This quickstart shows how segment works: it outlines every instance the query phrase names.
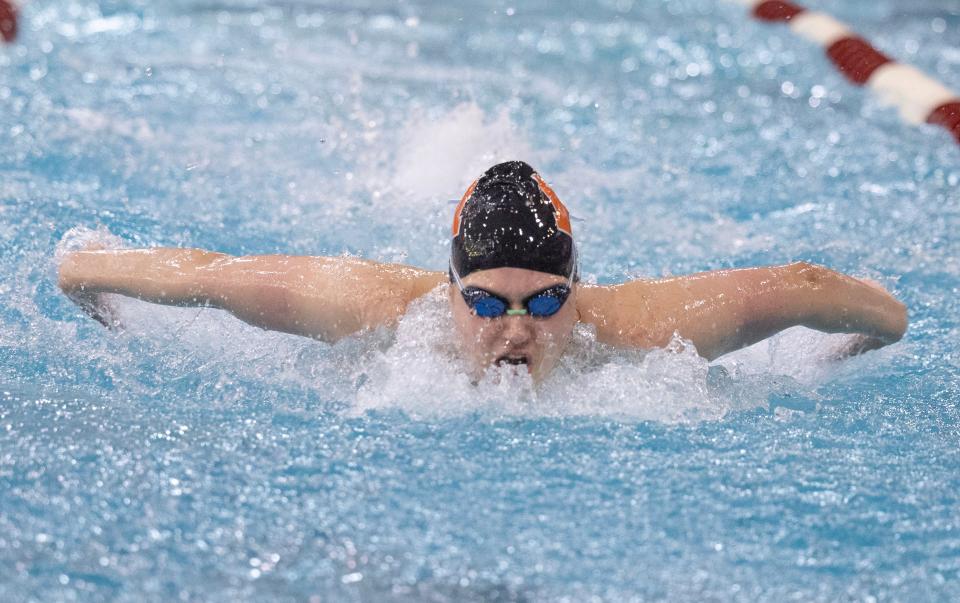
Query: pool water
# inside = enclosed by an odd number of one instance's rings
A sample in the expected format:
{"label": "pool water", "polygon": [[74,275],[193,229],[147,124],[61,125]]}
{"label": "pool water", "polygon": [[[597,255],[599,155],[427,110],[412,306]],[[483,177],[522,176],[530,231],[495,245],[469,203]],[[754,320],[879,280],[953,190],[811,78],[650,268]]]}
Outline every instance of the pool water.
{"label": "pool water", "polygon": [[[0,54],[0,601],[301,601],[956,600],[960,593],[960,151],[946,133],[932,126],[913,127],[836,73],[820,50],[779,27],[752,22],[740,5],[711,0],[482,2],[173,2],[33,0],[22,7],[21,39]],[[514,157],[530,161],[552,185],[574,214],[584,278],[595,282],[805,260],[881,281],[909,306],[911,326],[903,342],[850,360],[832,360],[846,338],[797,329],[709,364],[679,342],[673,350],[638,353],[604,349],[582,328],[562,367],[541,389],[510,373],[471,386],[449,351],[448,315],[440,291],[416,303],[395,332],[366,333],[334,345],[258,330],[216,310],[163,308],[117,298],[112,303],[125,328],[111,333],[83,315],[56,288],[56,253],[91,238],[128,246],[192,246],[234,253],[348,254],[444,269],[453,199],[488,165]],[[960,10],[936,1],[810,1],[856,28],[881,49],[960,89]]]}

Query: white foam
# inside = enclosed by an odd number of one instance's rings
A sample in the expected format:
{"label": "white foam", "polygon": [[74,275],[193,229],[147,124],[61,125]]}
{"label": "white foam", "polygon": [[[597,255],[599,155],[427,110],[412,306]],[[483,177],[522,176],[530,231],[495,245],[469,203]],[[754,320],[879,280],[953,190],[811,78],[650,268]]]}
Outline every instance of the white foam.
{"label": "white foam", "polygon": [[727,390],[710,386],[710,365],[689,345],[677,339],[669,348],[649,351],[616,350],[598,343],[592,330],[583,324],[578,327],[568,350],[555,371],[537,387],[527,374],[512,367],[491,368],[479,383],[472,385],[458,356],[452,336],[452,321],[442,286],[435,291],[414,303],[400,322],[394,344],[379,354],[365,372],[366,380],[358,392],[351,413],[358,414],[371,410],[400,409],[415,417],[454,416],[477,412],[492,416],[556,417],[561,416],[604,416],[628,419],[680,423],[720,419],[733,409],[763,405],[767,398],[767,390],[756,390],[755,395],[732,400]]}
{"label": "white foam", "polygon": [[54,259],[57,267],[67,254],[77,251],[93,249],[121,249],[129,246],[121,238],[111,233],[106,227],[100,226],[94,229],[84,226],[76,226],[66,231],[56,246],[54,253]]}
{"label": "white foam", "polygon": [[568,352],[552,375],[537,387],[525,371],[509,367],[491,368],[478,383],[472,383],[462,360],[458,357],[443,285],[412,304],[393,335],[384,330],[348,338],[333,346],[298,337],[265,331],[246,325],[221,310],[165,307],[116,296],[110,301],[124,328],[116,337],[147,342],[169,379],[201,378],[216,382],[209,385],[225,391],[215,397],[221,405],[233,400],[227,375],[248,378],[268,388],[296,384],[322,393],[323,397],[342,403],[348,416],[359,416],[371,411],[400,410],[415,418],[431,419],[479,413],[490,418],[587,416],[680,423],[722,419],[730,410],[764,405],[769,390],[762,387],[718,388],[711,386],[709,364],[678,339],[669,349],[645,352],[616,350],[596,342],[593,330],[581,325],[575,332]]}
{"label": "white foam", "polygon": [[451,317],[442,286],[414,303],[400,322],[394,342],[372,355],[350,412],[357,415],[372,410],[398,409],[416,417],[444,417],[479,412],[489,416],[559,417],[570,416],[610,417],[625,420],[648,420],[672,424],[719,420],[732,411],[755,408],[790,400],[800,410],[815,410],[820,397],[815,390],[826,382],[852,371],[873,370],[894,352],[887,349],[863,357],[837,362],[852,336],[830,335],[798,327],[710,363],[698,355],[692,345],[677,338],[665,349],[643,350],[614,349],[597,342],[592,327],[578,325],[569,348],[552,374],[537,387],[525,372],[511,367],[492,368],[478,384],[471,384],[456,353]]}
{"label": "white foam", "polygon": [[402,135],[394,168],[393,184],[398,190],[423,200],[449,199],[452,191],[462,191],[480,174],[491,165],[501,161],[519,159],[535,162],[536,156],[525,138],[511,120],[506,110],[489,117],[477,104],[465,103],[457,106],[438,119],[423,115],[411,122]]}
{"label": "white foam", "polygon": [[[597,342],[592,328],[579,324],[568,349],[555,371],[542,383],[536,386],[526,372],[512,367],[491,368],[479,383],[472,383],[457,348],[444,284],[413,303],[393,334],[384,329],[348,338],[335,345],[252,327],[219,310],[207,308],[171,308],[111,295],[106,302],[123,329],[112,337],[145,343],[170,380],[195,376],[212,388],[228,387],[230,377],[246,378],[268,389],[294,385],[315,391],[356,417],[370,411],[399,410],[418,418],[455,417],[478,412],[489,417],[554,417],[577,416],[607,417],[630,421],[647,420],[672,424],[719,420],[732,411],[766,406],[780,392],[816,400],[814,389],[837,371],[836,355],[849,339],[796,328],[710,364],[698,355],[692,345],[677,339],[666,349],[643,351],[617,350]],[[57,256],[93,243],[111,247],[123,246],[121,241],[105,230],[71,229],[58,246]],[[233,394],[226,392],[213,397],[221,403],[229,403]],[[128,370],[136,370],[135,364],[118,360]]]}
{"label": "white foam", "polygon": [[889,347],[851,358],[847,350],[859,340],[859,336],[847,334],[827,334],[802,327],[793,327],[758,343],[720,358],[713,363],[755,387],[764,382],[772,391],[779,389],[783,383],[789,382],[792,387],[802,389],[814,397],[813,390],[823,384],[842,377],[851,372],[876,371],[894,355],[904,353],[901,346]]}

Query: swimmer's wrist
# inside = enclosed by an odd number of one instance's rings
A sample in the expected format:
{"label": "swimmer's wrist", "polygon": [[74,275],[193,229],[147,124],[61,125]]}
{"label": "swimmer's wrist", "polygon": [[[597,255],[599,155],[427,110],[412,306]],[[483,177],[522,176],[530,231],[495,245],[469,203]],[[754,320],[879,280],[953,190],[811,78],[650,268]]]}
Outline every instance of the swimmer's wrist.
{"label": "swimmer's wrist", "polygon": [[905,335],[909,322],[907,306],[890,295],[890,302],[891,308],[888,312],[888,330],[885,336],[880,337],[888,344],[897,342]]}
{"label": "swimmer's wrist", "polygon": [[58,285],[63,292],[72,297],[92,297],[104,291],[104,279],[109,278],[109,274],[104,271],[103,267],[96,264],[97,255],[96,251],[77,251],[65,255],[59,267],[58,274]]}
{"label": "swimmer's wrist", "polygon": [[59,266],[58,273],[58,286],[64,293],[71,294],[80,292],[83,288],[83,281],[79,272],[79,260],[77,256],[79,252],[72,252],[65,256]]}

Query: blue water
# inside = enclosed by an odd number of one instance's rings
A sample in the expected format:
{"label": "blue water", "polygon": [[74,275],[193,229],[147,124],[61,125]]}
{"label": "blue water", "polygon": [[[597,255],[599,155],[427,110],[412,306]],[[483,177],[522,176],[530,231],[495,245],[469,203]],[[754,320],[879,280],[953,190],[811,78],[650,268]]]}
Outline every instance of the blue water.
{"label": "blue water", "polygon": [[[710,0],[573,2],[318,2],[76,2],[37,0],[24,5],[21,41],[0,54],[0,601],[298,601],[955,600],[960,597],[960,237],[960,149],[936,127],[912,127],[833,71],[820,50],[779,27],[750,22],[739,5]],[[496,160],[521,157],[535,165],[572,209],[585,278],[599,282],[804,259],[881,281],[910,306],[911,330],[896,346],[838,363],[830,358],[845,339],[797,329],[709,365],[688,351],[633,354],[602,349],[583,331],[561,370],[538,392],[520,379],[472,386],[448,369],[442,300],[428,299],[413,308],[396,333],[374,332],[333,345],[254,329],[211,309],[167,309],[114,299],[124,330],[112,334],[84,316],[55,288],[56,250],[83,236],[130,246],[193,246],[235,253],[352,254],[443,269],[452,205],[470,180]],[[833,12],[884,49],[960,89],[960,11],[931,0],[808,1]]]}

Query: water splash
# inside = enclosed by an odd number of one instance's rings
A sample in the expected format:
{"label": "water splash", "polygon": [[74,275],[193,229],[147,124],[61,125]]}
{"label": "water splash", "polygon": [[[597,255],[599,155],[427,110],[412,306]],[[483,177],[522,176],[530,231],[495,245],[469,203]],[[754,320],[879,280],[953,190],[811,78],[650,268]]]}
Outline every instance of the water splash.
{"label": "water splash", "polygon": [[461,191],[489,166],[499,162],[514,159],[523,159],[533,162],[538,158],[517,126],[513,123],[505,109],[491,118],[475,103],[464,103],[454,107],[439,118],[424,115],[412,122],[402,134],[395,162],[393,183],[397,189],[423,200],[449,197],[452,191]]}
{"label": "water splash", "polygon": [[[249,380],[266,389],[293,385],[319,392],[351,416],[388,409],[400,410],[415,418],[452,417],[478,413],[491,417],[608,417],[631,421],[654,421],[672,424],[719,420],[732,411],[755,408],[789,398],[800,400],[795,406],[802,411],[817,408],[816,388],[846,370],[833,359],[848,338],[795,329],[709,364],[691,345],[677,337],[666,349],[621,350],[597,342],[593,327],[578,324],[568,349],[551,376],[536,386],[526,372],[510,367],[491,367],[479,382],[473,383],[459,354],[444,285],[412,303],[394,333],[381,329],[351,337],[334,345],[254,328],[216,309],[163,307],[113,295],[103,297],[122,329],[116,336],[130,343],[141,342],[172,379],[194,379],[220,389],[235,379]],[[71,250],[93,247],[120,248],[126,244],[105,229],[76,228],[69,230],[55,250],[57,263]]]}

